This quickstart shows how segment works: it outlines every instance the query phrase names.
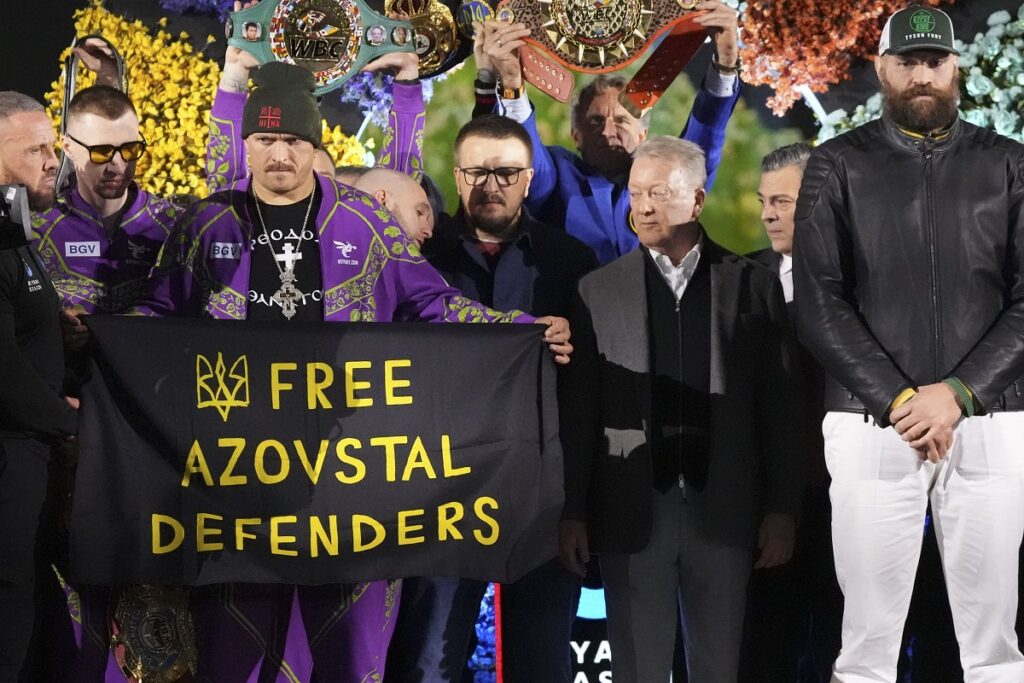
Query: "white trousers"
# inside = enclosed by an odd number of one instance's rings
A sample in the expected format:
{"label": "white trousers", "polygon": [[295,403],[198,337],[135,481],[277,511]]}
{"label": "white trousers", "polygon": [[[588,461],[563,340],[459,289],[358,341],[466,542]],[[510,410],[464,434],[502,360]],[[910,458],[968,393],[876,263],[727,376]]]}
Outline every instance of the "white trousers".
{"label": "white trousers", "polygon": [[898,654],[921,550],[924,517],[930,501],[966,683],[1021,683],[1024,679],[1024,662],[1014,629],[1018,599],[1018,553],[1024,531],[1024,413],[1006,413],[963,419],[956,428],[953,448],[938,465],[922,460],[891,427],[883,430],[859,414],[829,412],[823,422],[826,464],[831,475],[832,525],[837,576],[845,597],[841,651],[834,668],[833,683],[892,683],[896,677]]}

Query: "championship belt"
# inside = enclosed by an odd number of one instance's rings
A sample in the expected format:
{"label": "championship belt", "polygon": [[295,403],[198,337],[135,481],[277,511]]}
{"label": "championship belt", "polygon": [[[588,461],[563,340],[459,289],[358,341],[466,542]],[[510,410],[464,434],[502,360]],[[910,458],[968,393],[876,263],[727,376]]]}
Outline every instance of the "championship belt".
{"label": "championship belt", "polygon": [[313,72],[318,96],[339,87],[369,61],[388,52],[415,51],[417,37],[409,21],[390,19],[375,12],[361,0],[265,0],[257,5],[230,14],[225,27],[229,45],[248,51],[263,63],[276,60],[304,67]]}
{"label": "championship belt", "polygon": [[636,117],[647,113],[706,39],[705,29],[694,20],[702,14],[693,10],[699,0],[503,0],[497,9],[497,20],[524,23],[533,31],[525,40],[529,45],[520,49],[524,78],[560,101],[568,101],[572,91],[572,70],[590,73],[606,73],[619,70],[635,61],[655,42],[662,39],[655,52],[620,95],[620,102]]}
{"label": "championship belt", "polygon": [[410,20],[415,31],[415,47],[420,60],[419,66],[421,76],[427,78],[437,75],[465,58],[467,46],[471,51],[471,33],[467,42],[463,28],[457,25],[451,9],[437,0],[385,0],[385,13],[402,15]]}
{"label": "championship belt", "polygon": [[196,667],[196,640],[194,626],[189,609],[189,591],[186,587],[145,584],[124,587],[115,593],[110,614],[111,648],[117,662],[127,679],[141,683],[173,683],[190,673],[194,675]]}

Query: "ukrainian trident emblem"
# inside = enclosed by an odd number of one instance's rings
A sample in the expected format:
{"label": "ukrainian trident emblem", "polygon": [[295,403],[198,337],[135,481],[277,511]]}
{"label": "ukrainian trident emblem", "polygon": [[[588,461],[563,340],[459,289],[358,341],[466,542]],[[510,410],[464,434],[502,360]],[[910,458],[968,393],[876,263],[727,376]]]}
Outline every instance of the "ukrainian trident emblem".
{"label": "ukrainian trident emblem", "polygon": [[246,355],[239,356],[228,369],[222,353],[218,352],[214,363],[201,354],[196,355],[196,371],[197,409],[214,408],[218,410],[224,422],[226,422],[231,409],[237,407],[248,407],[250,403],[249,390],[248,364]]}

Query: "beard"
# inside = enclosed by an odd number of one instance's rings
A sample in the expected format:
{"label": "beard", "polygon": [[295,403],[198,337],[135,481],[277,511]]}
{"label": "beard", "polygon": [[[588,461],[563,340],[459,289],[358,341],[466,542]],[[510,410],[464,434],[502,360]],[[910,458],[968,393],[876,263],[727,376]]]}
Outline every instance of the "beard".
{"label": "beard", "polygon": [[[46,173],[42,176],[38,183],[34,185],[25,184],[28,202],[30,210],[37,212],[45,211],[49,209],[53,206],[55,199],[55,184],[57,172],[55,168],[52,172]],[[16,178],[13,182],[18,185],[19,181]]]}
{"label": "beard", "polygon": [[928,133],[948,127],[956,118],[958,110],[960,78],[958,71],[947,90],[941,90],[928,85],[913,86],[903,91],[897,91],[883,78],[884,113],[889,119],[902,128],[919,133]]}
{"label": "beard", "polygon": [[475,228],[504,241],[510,240],[517,232],[521,210],[514,213],[507,212],[507,204],[502,196],[483,198],[495,202],[500,202],[499,206],[490,205],[481,208],[479,201],[464,207],[470,223]]}
{"label": "beard", "polygon": [[40,212],[50,209],[53,205],[55,200],[54,191],[55,176],[47,179],[35,187],[26,187],[28,203],[31,211]]}
{"label": "beard", "polygon": [[104,174],[93,188],[94,193],[101,198],[109,200],[119,199],[125,195],[132,180],[132,174],[127,173],[121,174]]}

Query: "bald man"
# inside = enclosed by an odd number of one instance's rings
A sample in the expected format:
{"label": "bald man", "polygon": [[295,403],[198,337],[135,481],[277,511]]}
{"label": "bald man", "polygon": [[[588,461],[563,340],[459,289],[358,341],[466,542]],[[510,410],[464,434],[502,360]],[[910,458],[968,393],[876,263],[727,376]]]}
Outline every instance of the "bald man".
{"label": "bald man", "polygon": [[418,182],[408,175],[397,171],[381,168],[375,168],[359,176],[352,185],[358,189],[371,195],[394,214],[405,233],[419,247],[432,235],[434,224],[433,212],[426,193]]}

